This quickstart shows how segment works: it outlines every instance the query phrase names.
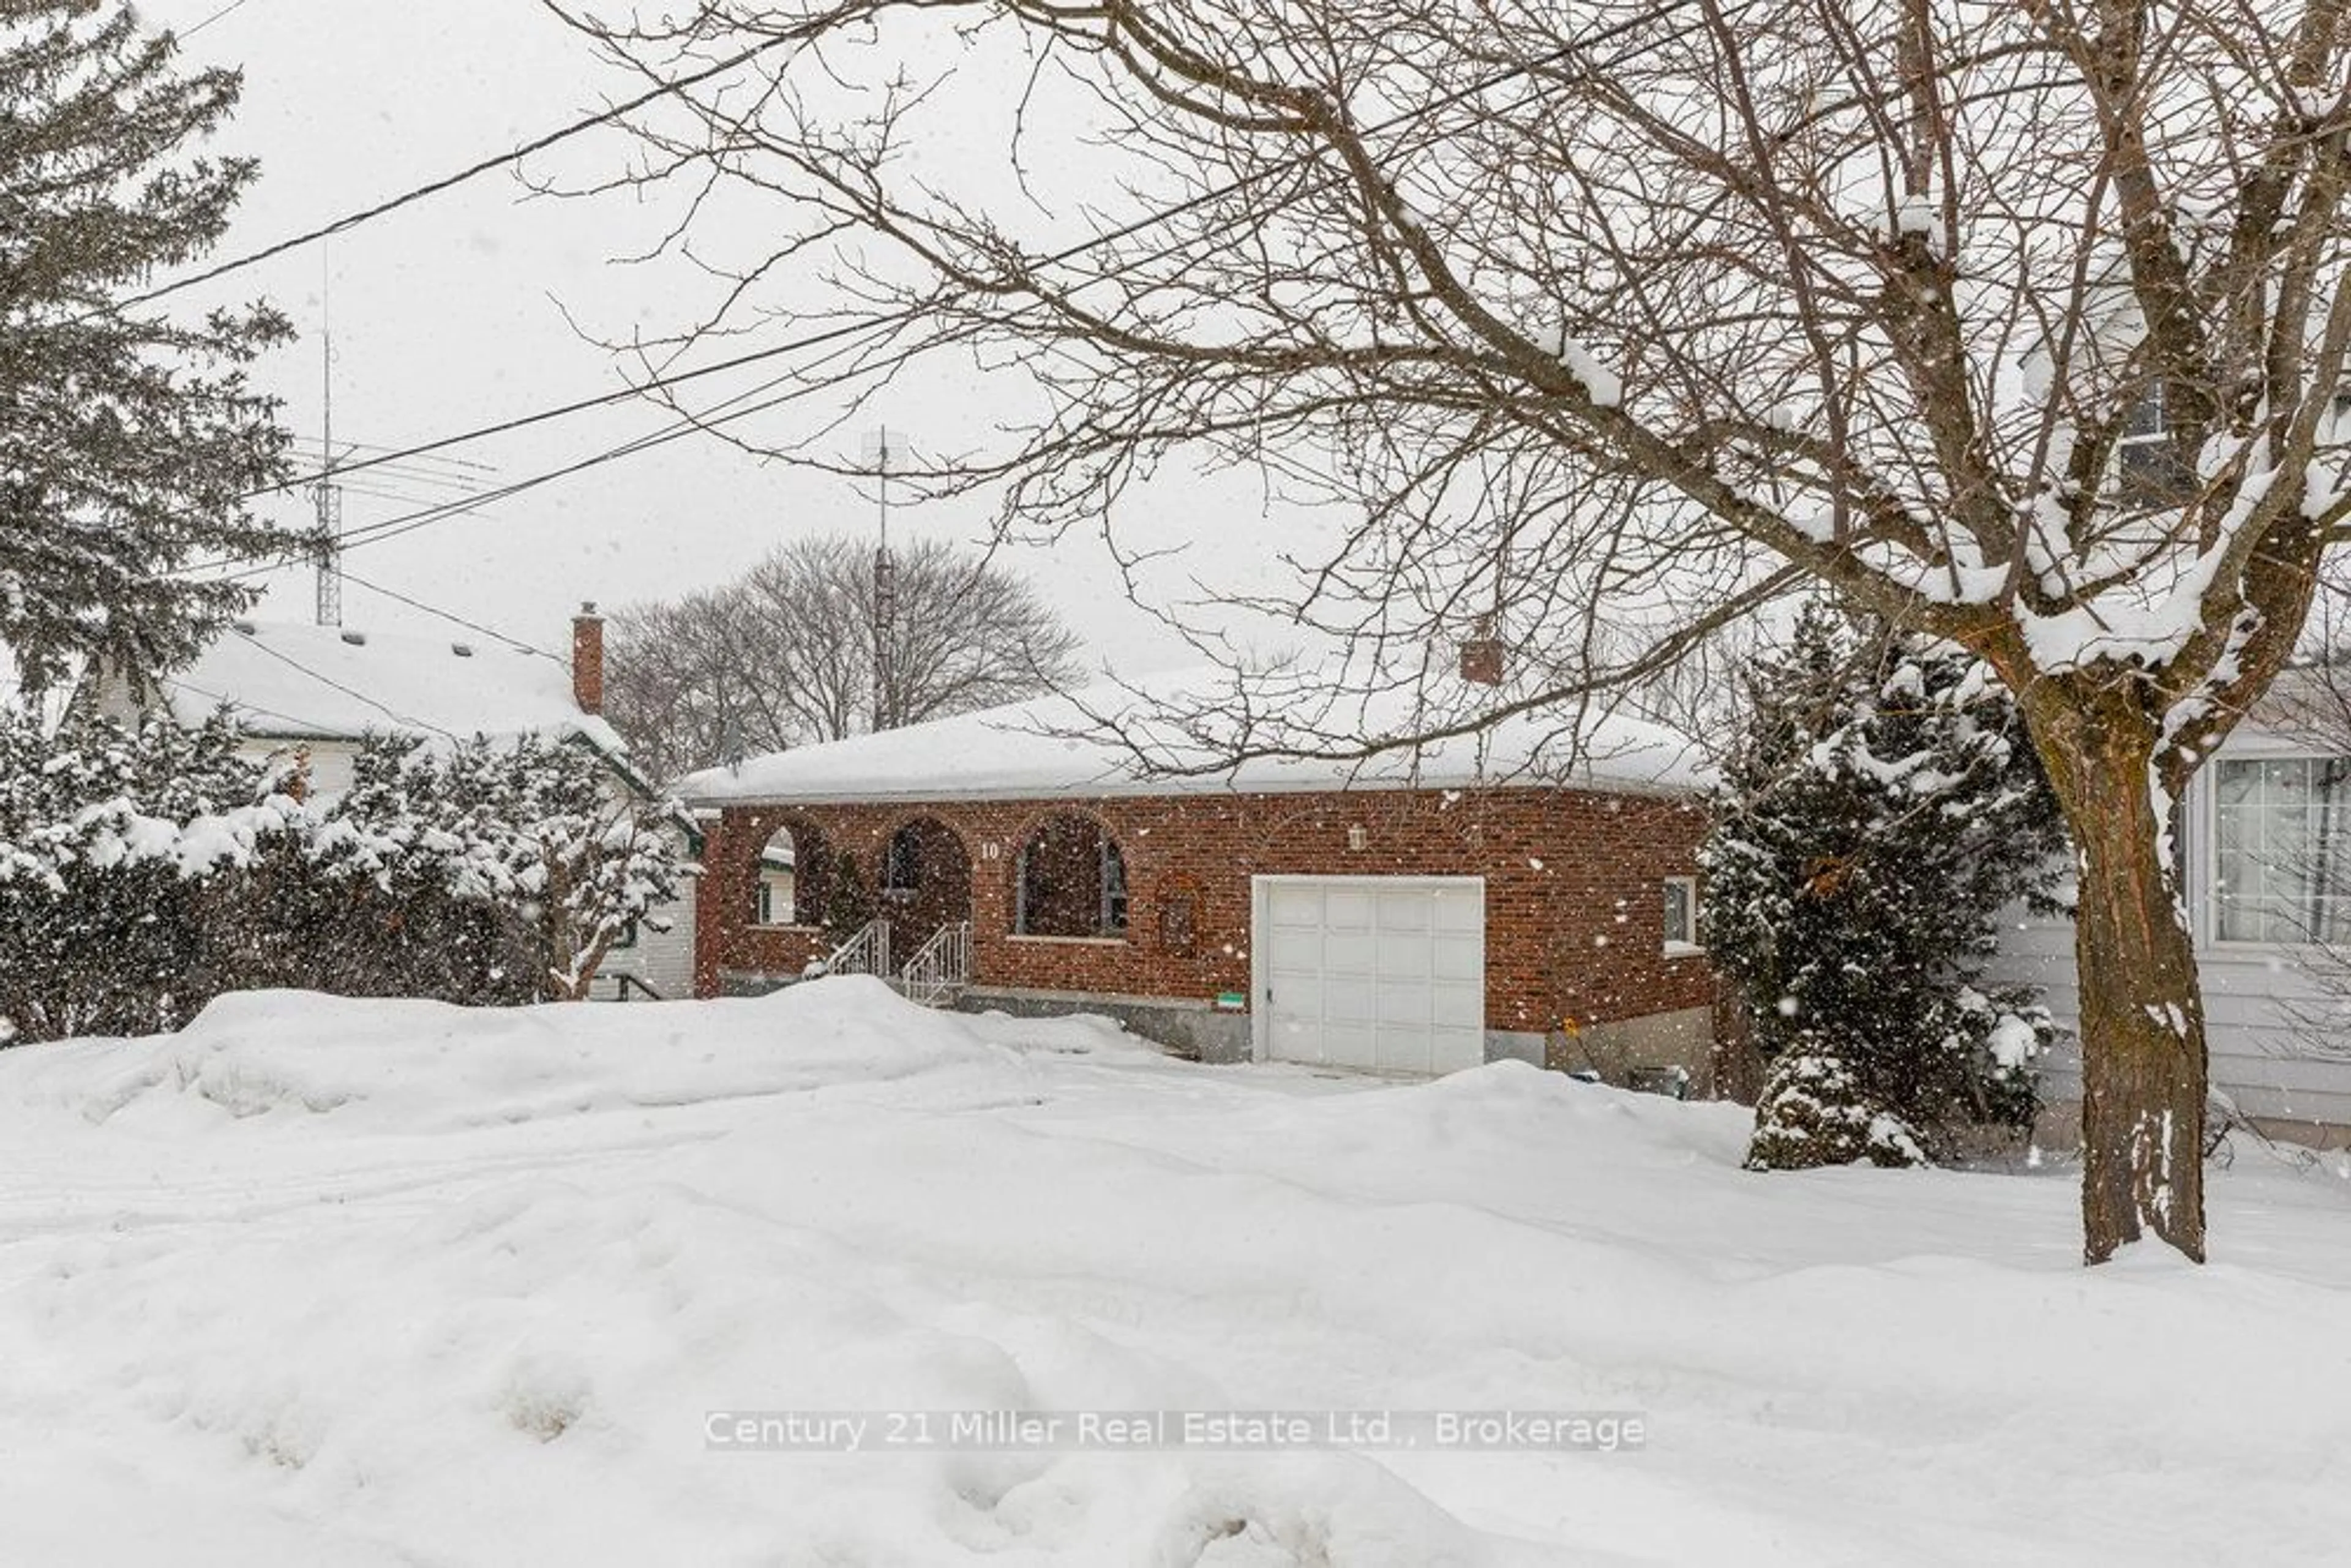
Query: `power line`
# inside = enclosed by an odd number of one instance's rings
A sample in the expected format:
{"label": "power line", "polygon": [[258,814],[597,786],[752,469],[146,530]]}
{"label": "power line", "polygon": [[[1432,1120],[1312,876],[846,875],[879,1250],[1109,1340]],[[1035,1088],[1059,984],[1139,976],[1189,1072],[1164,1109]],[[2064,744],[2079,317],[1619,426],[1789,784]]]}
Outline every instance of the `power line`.
{"label": "power line", "polygon": [[[473,504],[444,503],[413,513],[379,521],[348,532],[342,541],[345,550],[386,540],[461,515],[479,514],[483,507],[585,471],[690,435],[712,424],[726,423],[767,411],[801,393],[795,392],[714,418],[707,413],[684,417],[664,429],[510,484],[475,498]],[[225,573],[230,579],[251,577],[280,570],[280,563],[265,562]],[[215,567],[234,564],[225,561],[211,564]]]}
{"label": "power line", "polygon": [[431,729],[455,741],[461,737],[442,726],[403,716],[380,701],[317,671],[278,650],[271,647],[257,634],[247,639],[256,649],[319,683],[381,712],[396,724],[413,729]]}
{"label": "power line", "polygon": [[183,41],[192,37],[214,23],[235,12],[250,2],[250,0],[229,0],[228,4],[217,9],[198,22],[176,34],[177,38]]}
{"label": "power line", "polygon": [[[396,196],[261,249],[107,306],[92,315],[121,312],[236,272],[374,220],[506,167],[584,132],[602,127],[664,98],[727,73],[786,40],[772,37],[705,68],[667,82],[648,92]],[[237,8],[245,0],[235,2],[196,26],[200,28]]]}
{"label": "power line", "polygon": [[304,718],[245,699],[233,697],[192,684],[179,674],[162,676],[163,684],[209,700],[219,706],[237,708],[279,719],[301,728],[319,731],[322,736],[331,733],[332,727],[314,719]]}
{"label": "power line", "polygon": [[[615,390],[336,466],[339,475],[433,454],[636,398],[833,341],[860,332],[910,324],[926,312],[924,307],[912,307],[863,321],[849,323],[690,369],[659,374]],[[1590,36],[1489,75],[1365,127],[1363,135],[1382,134],[1510,81],[1690,6],[1697,0],[1670,0],[1655,9],[1614,23]],[[1204,190],[1182,201],[1030,261],[1030,268],[1062,265],[1091,250],[1128,238],[1313,161],[1318,152],[1309,149]],[[237,499],[250,499],[317,482],[319,475],[308,475],[244,492]],[[672,87],[693,86],[697,78],[687,77]],[[659,90],[638,101],[647,102],[664,95]],[[738,64],[758,49],[729,62]]]}
{"label": "power line", "polygon": [[525,652],[569,667],[568,660],[514,635],[496,630],[356,574],[345,570],[342,575],[350,581],[378,594]]}
{"label": "power line", "polygon": [[[685,371],[664,373],[622,388],[337,466],[339,476],[417,457],[551,421],[863,334],[890,330],[922,319],[928,308],[912,306],[877,317],[846,323]],[[350,531],[347,548],[390,538],[717,424],[731,423],[802,394],[794,392],[716,418],[715,411],[791,380],[796,369],[664,429],[469,498],[475,506],[450,502]],[[1379,135],[1687,8],[1697,0],[1668,0],[1664,4],[1366,126],[1363,134]],[[1096,248],[1128,238],[1313,161],[1319,150],[1308,149],[1195,193],[1185,200],[1030,261],[1030,268],[1061,265]],[[246,492],[239,499],[250,499],[317,481],[318,476],[306,476]],[[1084,280],[1078,287],[1106,281],[1152,259],[1163,259],[1174,253],[1165,248],[1155,256],[1135,258],[1116,271]],[[280,569],[274,561],[227,572],[229,578],[248,577]],[[185,568],[199,572],[234,566],[249,555]],[[1644,46],[1605,64],[1611,66],[1655,46]],[[682,78],[672,87],[691,86],[694,78]]]}
{"label": "power line", "polygon": [[[883,325],[896,325],[914,319],[920,312],[909,311],[871,321],[851,323],[686,371],[663,374],[622,388],[370,457],[335,465],[335,474],[346,475],[497,436],[601,407],[634,401],[649,392],[664,390],[839,340]],[[253,499],[316,483],[321,476],[311,473],[244,492],[236,499]]]}
{"label": "power line", "polygon": [[[353,530],[344,538],[346,547],[372,542],[465,513],[582,471],[690,434],[712,423],[726,423],[768,410],[814,389],[802,389],[714,420],[716,412],[783,384],[800,372],[797,368],[722,401],[698,414],[688,414],[662,430],[638,436],[590,456],[467,497],[434,504],[418,512],[380,520]],[[181,570],[193,573],[224,570],[228,579],[246,578],[277,570],[289,562],[246,555],[194,563]],[[821,332],[773,348],[771,355],[819,345],[873,329],[875,323],[861,323]],[[234,570],[244,561],[258,562]]]}

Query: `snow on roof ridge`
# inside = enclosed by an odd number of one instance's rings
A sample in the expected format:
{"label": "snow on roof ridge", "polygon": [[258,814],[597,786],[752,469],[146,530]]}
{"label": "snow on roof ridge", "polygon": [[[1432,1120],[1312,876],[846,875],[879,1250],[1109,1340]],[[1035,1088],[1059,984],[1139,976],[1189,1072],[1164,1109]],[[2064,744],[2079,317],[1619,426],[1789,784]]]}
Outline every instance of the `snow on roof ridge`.
{"label": "snow on roof ridge", "polygon": [[626,747],[607,721],[578,708],[569,667],[560,661],[517,644],[473,645],[423,634],[287,622],[239,620],[185,669],[164,679],[169,706],[181,723],[200,722],[225,701],[256,734],[291,738],[347,739],[371,732],[420,732],[451,738],[578,736],[611,756],[623,756]]}
{"label": "snow on roof ridge", "polygon": [[[1124,720],[1158,763],[1202,768],[1212,754],[1165,719],[1168,706],[1209,714],[1218,693],[1230,690],[1230,672],[1193,670],[1128,683],[1112,682],[890,731],[782,751],[693,773],[676,787],[684,800],[704,805],[830,800],[1142,795],[1318,789],[1535,786],[1680,793],[1699,788],[1708,770],[1694,740],[1652,721],[1618,714],[1586,716],[1581,727],[1583,755],[1572,768],[1559,768],[1545,753],[1564,749],[1571,716],[1562,712],[1514,714],[1479,732],[1354,761],[1321,758],[1263,758],[1189,773],[1148,772],[1134,748],[1100,738],[1091,715]],[[1337,745],[1343,737],[1405,735],[1448,722],[1447,711],[1413,706],[1436,692],[1404,686],[1358,701],[1348,695],[1309,714],[1313,698],[1338,696],[1314,672],[1292,669],[1258,677],[1250,694],[1284,708],[1269,740]],[[1350,729],[1347,716],[1367,721]]]}

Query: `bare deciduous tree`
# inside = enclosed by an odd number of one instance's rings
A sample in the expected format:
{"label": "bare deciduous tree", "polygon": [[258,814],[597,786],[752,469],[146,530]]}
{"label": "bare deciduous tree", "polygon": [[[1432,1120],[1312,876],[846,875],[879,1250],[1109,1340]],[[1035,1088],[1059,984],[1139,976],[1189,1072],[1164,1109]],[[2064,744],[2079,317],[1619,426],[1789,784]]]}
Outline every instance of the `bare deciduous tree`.
{"label": "bare deciduous tree", "polygon": [[972,711],[1033,695],[1072,676],[1078,641],[1019,575],[941,541],[925,541],[895,552],[896,604],[887,638],[880,638],[872,548],[846,535],[798,539],[780,547],[735,583],[671,601],[629,606],[613,616],[606,711],[643,768],[664,781],[735,755],[788,747]]}
{"label": "bare deciduous tree", "polygon": [[[1298,618],[1380,644],[1427,644],[1492,617],[1560,674],[1543,697],[1575,700],[1670,655],[1693,631],[1802,577],[1984,656],[2017,694],[2079,846],[2085,1257],[2095,1262],[2147,1232],[2200,1259],[2206,1059],[2201,997],[2167,826],[2181,787],[2285,660],[2307,615],[2315,565],[2350,513],[2335,398],[2351,324],[2343,275],[2351,43],[2346,0],[708,0],[664,20],[605,26],[570,13],[617,59],[655,79],[764,41],[738,77],[638,118],[643,156],[619,182],[676,184],[699,203],[768,202],[768,233],[742,255],[689,215],[679,229],[726,287],[677,340],[811,320],[863,329],[807,359],[804,377],[851,405],[930,353],[1012,361],[1048,411],[987,451],[904,478],[934,494],[999,486],[1008,528],[1092,526],[1135,476],[1174,454],[1255,465],[1297,497],[1351,504],[1357,522],[1306,567]],[[1006,127],[1006,189],[944,188],[973,169],[975,122]],[[975,120],[968,83],[989,50],[1020,57],[992,120]],[[952,138],[953,164],[914,155]]]}

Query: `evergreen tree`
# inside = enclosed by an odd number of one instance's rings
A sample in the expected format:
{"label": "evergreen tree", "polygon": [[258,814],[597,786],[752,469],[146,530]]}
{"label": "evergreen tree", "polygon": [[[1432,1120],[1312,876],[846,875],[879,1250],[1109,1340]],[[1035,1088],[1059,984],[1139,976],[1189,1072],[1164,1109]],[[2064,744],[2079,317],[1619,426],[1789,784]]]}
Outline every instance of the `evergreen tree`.
{"label": "evergreen tree", "polygon": [[679,848],[657,813],[613,799],[595,754],[577,744],[527,737],[505,744],[478,737],[457,747],[438,771],[442,814],[435,822],[455,843],[452,886],[464,896],[486,899],[508,911],[528,937],[540,994],[550,1000],[584,998],[601,960],[632,924],[662,922],[651,911],[675,896]]}
{"label": "evergreen tree", "polygon": [[256,519],[246,497],[283,477],[287,437],[276,422],[277,403],[250,389],[244,367],[290,333],[284,317],[261,305],[187,321],[118,305],[127,292],[209,252],[256,170],[251,160],[192,157],[186,150],[225,122],[242,89],[235,71],[174,74],[171,36],[143,37],[130,7],[90,0],[0,0],[0,644],[12,651],[27,690],[47,690],[88,659],[141,676],[183,664],[258,593],[254,584],[181,570],[203,560],[285,554],[290,538]]}
{"label": "evergreen tree", "polygon": [[[452,865],[466,844],[442,825],[450,818],[443,768],[413,736],[371,735],[354,758],[352,785],[327,805],[300,864],[256,866],[249,931],[238,936],[245,985],[291,985],[343,995],[425,997],[472,1005],[517,1005],[540,996],[537,951],[522,922]],[[284,954],[284,967],[272,971],[264,966],[272,952]]]}
{"label": "evergreen tree", "polygon": [[1856,638],[1824,607],[1807,610],[1788,650],[1760,662],[1748,679],[1750,722],[1725,768],[1701,863],[1708,882],[1704,927],[1714,961],[1743,989],[1753,1040],[1771,1061],[1749,1164],[1765,1169],[1870,1159],[1890,1165],[1948,1157],[1970,1126],[2028,1127],[2038,1106],[2034,1065],[2053,1030],[2028,992],[1984,986],[2001,911],[2020,898],[2044,903],[2064,868],[2063,821],[2012,703],[1987,669],[1958,649],[1881,630]]}

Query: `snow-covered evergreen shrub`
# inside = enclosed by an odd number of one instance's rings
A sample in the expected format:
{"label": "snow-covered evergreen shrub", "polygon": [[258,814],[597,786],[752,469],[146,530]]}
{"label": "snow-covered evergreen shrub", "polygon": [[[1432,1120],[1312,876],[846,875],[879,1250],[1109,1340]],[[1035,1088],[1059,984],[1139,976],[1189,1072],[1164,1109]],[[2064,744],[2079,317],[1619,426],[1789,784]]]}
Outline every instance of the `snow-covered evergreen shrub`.
{"label": "snow-covered evergreen shrub", "polygon": [[1747,1161],[1754,1169],[1795,1169],[1855,1163],[1863,1158],[1886,1166],[1916,1166],[1928,1161],[1917,1133],[1865,1087],[1840,1048],[1802,1041],[1781,1051],[1771,1061],[1758,1104],[1757,1126]]}
{"label": "snow-covered evergreen shrub", "polygon": [[2063,821],[2011,700],[1989,670],[1959,650],[1885,632],[1857,637],[1829,610],[1807,611],[1789,648],[1759,662],[1747,679],[1751,719],[1724,769],[1701,862],[1707,883],[1702,926],[1713,959],[1745,996],[1752,1038],[1771,1061],[1750,1163],[1762,1169],[1866,1156],[1886,1163],[1947,1157],[1971,1127],[2028,1127],[2038,1106],[2036,1063],[2053,1030],[2029,992],[1984,985],[2001,910],[2018,899],[2046,901],[2064,869]]}
{"label": "snow-covered evergreen shrub", "polygon": [[411,788],[426,805],[433,846],[444,856],[451,892],[507,910],[528,937],[541,993],[553,999],[583,997],[602,957],[632,923],[667,928],[654,909],[675,897],[681,862],[677,842],[655,811],[611,797],[601,760],[581,745],[528,737],[508,743],[478,738],[409,767]]}
{"label": "snow-covered evergreen shrub", "polygon": [[205,935],[246,866],[301,838],[307,816],[299,804],[275,791],[267,770],[235,755],[236,732],[221,717],[192,731],[159,719],[134,729],[110,721],[78,717],[49,737],[24,716],[0,714],[0,1040],[53,1039],[78,1033],[142,1033],[176,1027],[227,983],[223,955]]}
{"label": "snow-covered evergreen shrub", "polygon": [[356,760],[353,788],[330,802],[306,798],[299,774],[240,758],[236,730],[223,717],[190,732],[160,718],[135,728],[79,716],[51,737],[19,716],[0,716],[0,1042],[174,1029],[221,991],[274,986],[487,1004],[580,995],[613,940],[675,894],[677,842],[656,813],[607,799],[598,760],[569,745],[475,741],[436,751],[408,738],[371,738]]}
{"label": "snow-covered evergreen shrub", "polygon": [[298,987],[345,995],[422,997],[472,1005],[511,1005],[539,999],[541,966],[526,924],[455,863],[469,846],[444,825],[454,815],[440,765],[414,737],[371,736],[354,758],[352,785],[322,808],[298,857],[275,856],[256,862],[242,904],[243,927],[235,936],[243,985]]}

